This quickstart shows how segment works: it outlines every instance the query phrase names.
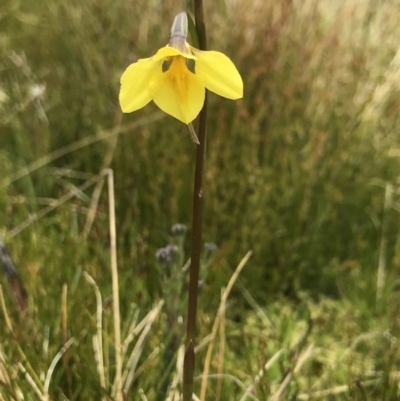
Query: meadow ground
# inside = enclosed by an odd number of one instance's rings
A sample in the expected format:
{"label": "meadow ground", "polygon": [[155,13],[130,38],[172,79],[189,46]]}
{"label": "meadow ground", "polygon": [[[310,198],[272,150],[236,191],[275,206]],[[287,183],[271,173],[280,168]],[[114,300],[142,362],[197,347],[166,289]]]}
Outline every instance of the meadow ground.
{"label": "meadow ground", "polygon": [[[278,1],[204,0],[209,48],[224,52],[235,62],[244,80],[244,99],[234,102],[210,94],[209,103],[203,230],[204,253],[202,262],[195,395],[202,400],[400,400],[399,241],[400,103],[399,0],[282,0]],[[186,2],[167,0],[75,0],[65,1],[3,0],[0,5],[0,233],[21,276],[28,295],[27,311],[20,313],[5,275],[0,277],[0,400],[115,400],[115,311],[116,287],[112,287],[109,197],[115,201],[122,353],[122,388],[127,400],[179,400],[182,348],[185,333],[186,289],[195,147],[184,126],[151,104],[133,114],[122,115],[118,104],[119,78],[129,63],[152,55],[168,42],[170,25],[176,13],[186,9]],[[112,170],[115,188],[109,187]]]}

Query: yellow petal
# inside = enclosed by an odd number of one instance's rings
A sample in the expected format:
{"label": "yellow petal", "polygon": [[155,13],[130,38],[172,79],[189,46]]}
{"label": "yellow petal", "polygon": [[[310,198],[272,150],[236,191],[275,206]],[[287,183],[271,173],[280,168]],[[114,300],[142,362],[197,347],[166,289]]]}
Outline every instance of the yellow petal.
{"label": "yellow petal", "polygon": [[219,95],[231,99],[238,99],[243,97],[243,83],[240,74],[230,59],[222,53],[214,51],[202,51],[192,48],[190,49],[197,58],[195,65],[195,73],[203,81],[206,88]]}
{"label": "yellow petal", "polygon": [[132,112],[141,108],[148,104],[151,100],[151,96],[149,90],[149,83],[152,77],[157,70],[161,70],[161,62],[157,61],[152,58],[147,58],[145,59],[141,59],[137,62],[129,66],[123,74],[121,78],[121,85],[119,97],[120,105],[123,112],[126,113]]}
{"label": "yellow petal", "polygon": [[173,47],[167,46],[158,50],[156,54],[153,58],[153,60],[163,60],[169,57],[178,56],[182,56],[189,59],[196,59],[196,57],[191,54],[189,46],[188,45],[188,50],[187,54],[186,52],[183,53]]}
{"label": "yellow petal", "polygon": [[186,72],[185,81],[178,84],[168,72],[155,74],[150,84],[150,92],[153,99],[156,104],[160,109],[186,124],[188,124],[196,118],[204,104],[205,92],[205,88],[201,81],[194,74],[189,71]]}

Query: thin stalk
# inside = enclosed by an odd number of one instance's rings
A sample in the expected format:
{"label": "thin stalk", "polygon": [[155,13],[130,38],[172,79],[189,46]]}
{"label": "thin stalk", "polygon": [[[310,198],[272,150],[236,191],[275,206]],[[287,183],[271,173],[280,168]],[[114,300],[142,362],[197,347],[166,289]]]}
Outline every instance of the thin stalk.
{"label": "thin stalk", "polygon": [[[195,355],[194,351],[196,328],[198,288],[201,248],[202,224],[203,182],[203,174],[206,137],[207,103],[207,92],[206,94],[204,104],[199,117],[199,122],[198,137],[200,143],[197,148],[195,170],[193,200],[191,259],[188,304],[186,349],[184,358],[183,375],[183,401],[191,401],[193,393],[193,380],[195,364]],[[194,0],[194,7],[196,30],[199,42],[199,46],[200,50],[206,50],[206,34],[204,21],[202,0]]]}
{"label": "thin stalk", "polygon": [[115,375],[112,393],[114,397],[115,401],[122,401],[123,398],[122,393],[122,369],[121,346],[120,318],[119,299],[118,270],[117,260],[116,229],[115,203],[114,190],[114,177],[112,168],[105,170],[108,177],[109,205],[109,211],[110,237],[111,259],[112,286],[113,302],[114,333],[115,359]]}
{"label": "thin stalk", "polygon": [[11,239],[13,237],[17,235],[22,231],[27,228],[33,223],[46,215],[71,199],[77,196],[77,193],[81,192],[85,190],[99,181],[102,180],[107,173],[103,171],[100,174],[93,177],[80,186],[72,189],[67,193],[54,202],[44,208],[33,214],[27,219],[23,222],[8,232],[5,236],[7,239]]}
{"label": "thin stalk", "polygon": [[[62,339],[64,346],[68,341],[68,320],[67,301],[68,287],[66,283],[64,283],[62,289],[62,308],[61,317],[62,335]],[[67,388],[69,399],[73,398],[72,380],[71,371],[69,365],[69,360],[70,358],[68,349],[62,354],[63,365],[66,376],[67,382]]]}
{"label": "thin stalk", "polygon": [[0,182],[0,189],[5,188],[14,182],[22,178],[47,165],[65,155],[74,152],[99,141],[106,140],[119,135],[132,133],[132,130],[138,127],[145,126],[164,117],[164,113],[160,112],[156,112],[149,117],[144,118],[122,126],[118,124],[110,129],[102,130],[91,136],[85,137],[81,139],[45,155],[26,166],[18,170]]}
{"label": "thin stalk", "polygon": [[233,274],[230,279],[227,286],[222,295],[220,304],[212,329],[210,336],[210,340],[207,351],[204,366],[202,382],[201,386],[200,399],[201,401],[205,400],[207,385],[207,381],[210,376],[209,373],[209,369],[211,362],[212,357],[213,349],[218,328],[221,326],[221,321],[224,317],[223,314],[225,313],[228,297],[233,287],[233,286],[247,262],[252,255],[252,251],[248,251],[244,258],[241,261]]}
{"label": "thin stalk", "polygon": [[393,193],[393,187],[389,182],[386,186],[384,202],[384,206],[382,222],[382,228],[380,248],[379,255],[379,261],[377,275],[376,302],[376,306],[378,309],[383,306],[381,302],[386,281],[387,271],[387,249],[389,221],[388,216],[392,203]]}

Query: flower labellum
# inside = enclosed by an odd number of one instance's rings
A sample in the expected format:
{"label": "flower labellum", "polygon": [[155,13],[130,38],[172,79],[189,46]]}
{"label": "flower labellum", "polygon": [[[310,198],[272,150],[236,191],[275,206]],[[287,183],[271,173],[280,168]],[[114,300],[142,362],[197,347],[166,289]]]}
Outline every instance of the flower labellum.
{"label": "flower labellum", "polygon": [[206,89],[229,99],[238,99],[243,97],[243,83],[239,73],[230,59],[222,53],[214,51],[201,51],[190,46],[186,41],[188,30],[188,21],[186,12],[182,12],[175,17],[171,30],[170,40],[168,46],[160,48],[153,57],[141,59],[130,65],[122,75],[119,99],[121,108],[124,113],[130,113],[143,107],[153,100],[160,109],[186,124],[191,123],[198,115],[204,103]]}

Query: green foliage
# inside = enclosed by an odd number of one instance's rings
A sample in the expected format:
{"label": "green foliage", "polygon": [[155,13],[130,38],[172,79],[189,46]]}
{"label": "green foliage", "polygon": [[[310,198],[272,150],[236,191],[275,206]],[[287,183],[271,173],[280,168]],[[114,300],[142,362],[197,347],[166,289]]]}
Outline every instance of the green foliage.
{"label": "green foliage", "polygon": [[[240,70],[246,88],[244,99],[233,103],[210,94],[208,129],[203,240],[216,242],[218,249],[207,265],[207,279],[200,297],[199,340],[210,334],[222,291],[239,261],[250,248],[254,252],[232,292],[221,327],[226,337],[216,338],[210,372],[227,374],[208,378],[207,399],[242,400],[247,387],[254,385],[247,399],[270,399],[288,379],[281,398],[306,400],[309,394],[326,398],[325,389],[333,389],[332,400],[398,399],[398,273],[399,267],[398,202],[399,84],[398,61],[399,13],[395,1],[347,2],[281,0],[277,2],[216,1],[204,3],[209,47],[228,54]],[[156,250],[171,242],[170,226],[180,221],[190,227],[195,147],[185,127],[150,104],[138,112],[122,116],[118,105],[119,77],[129,63],[151,55],[168,41],[170,23],[185,2],[78,0],[47,2],[7,0],[0,8],[0,231],[29,293],[29,308],[23,320],[14,310],[6,280],[0,280],[14,333],[7,328],[4,307],[0,316],[0,400],[38,399],[24,368],[42,393],[47,371],[54,357],[70,337],[75,339],[52,373],[49,388],[49,399],[112,399],[111,391],[115,370],[107,188],[95,183],[85,190],[80,187],[109,166],[114,170],[122,332],[123,340],[135,333],[126,349],[124,368],[133,354],[138,360],[127,399],[165,400],[166,384],[173,383],[184,327],[175,323],[185,311],[184,281],[178,268],[187,261],[188,241],[178,242],[179,260],[172,275],[161,271],[155,257]],[[89,284],[83,272],[91,275],[102,296],[103,347],[106,384],[102,390],[92,342],[97,330],[95,286]],[[386,265],[387,281],[381,301],[376,306],[377,264]],[[199,375],[205,360],[208,343],[199,341]],[[20,225],[47,208],[50,212],[26,226]],[[385,188],[393,186],[392,201],[385,203]],[[75,195],[59,205],[54,203],[68,192]],[[90,225],[90,210],[97,211]],[[65,304],[62,300],[63,288],[67,288]]]}

